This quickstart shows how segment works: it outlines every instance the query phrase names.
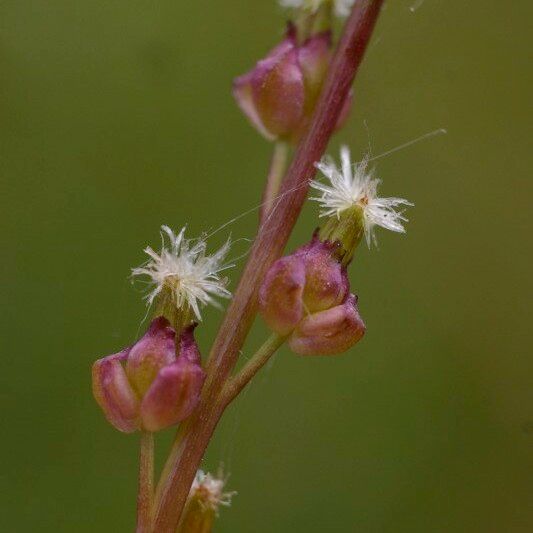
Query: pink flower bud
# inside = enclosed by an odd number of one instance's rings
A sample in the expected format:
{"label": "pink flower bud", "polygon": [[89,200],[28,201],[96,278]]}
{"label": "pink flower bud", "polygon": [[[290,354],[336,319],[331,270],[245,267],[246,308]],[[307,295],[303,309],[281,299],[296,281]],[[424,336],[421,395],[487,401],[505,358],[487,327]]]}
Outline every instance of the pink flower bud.
{"label": "pink flower bud", "polygon": [[365,332],[365,325],[359,314],[357,306],[357,299],[354,295],[350,295],[343,304],[331,308],[305,317],[298,325],[288,340],[289,347],[296,353],[300,355],[331,355],[341,353],[346,351],[361,339]]}
{"label": "pink flower bud", "polygon": [[293,141],[298,140],[313,112],[324,81],[331,56],[331,31],[313,35],[300,45],[297,41],[295,28],[290,24],[285,39],[276,47],[248,73],[235,79],[233,92],[237,103],[255,128],[269,140],[279,139]]}
{"label": "pink flower bud", "polygon": [[145,335],[131,347],[121,352],[96,361],[93,366],[93,392],[96,400],[110,423],[119,430],[127,433],[142,429],[156,431],[177,423],[189,416],[197,405],[205,377],[201,364],[199,351],[193,336],[194,325],[186,329],[180,334],[178,357],[176,355],[175,332],[164,317],[154,319]]}
{"label": "pink flower bud", "polygon": [[272,330],[281,335],[287,335],[299,324],[306,314],[322,311],[330,308],[343,302],[349,290],[349,284],[345,268],[341,266],[332,253],[336,245],[326,242],[321,242],[315,235],[311,242],[290,255],[280,259],[271,266],[259,291],[259,307],[261,315],[267,324]]}
{"label": "pink flower bud", "polygon": [[188,327],[182,334],[180,341],[180,354],[176,361],[162,368],[144,397],[141,406],[141,416],[144,428],[150,431],[156,431],[175,424],[189,417],[198,403],[202,387],[206,376],[200,364],[199,352],[193,336],[193,327]]}
{"label": "pink flower bud", "polygon": [[110,423],[120,431],[130,433],[139,429],[138,413],[139,401],[128,380],[122,364],[127,356],[129,348],[122,352],[106,357],[95,362],[92,369],[93,395]]}
{"label": "pink flower bud", "polygon": [[132,386],[139,396],[143,396],[146,392],[162,368],[171,363],[176,359],[175,337],[175,332],[166,319],[162,317],[154,319],[145,335],[131,348],[127,357],[126,368],[126,372],[129,380]]}
{"label": "pink flower bud", "polygon": [[274,331],[282,335],[288,334],[299,323],[303,316],[303,294],[305,283],[305,261],[300,255],[294,254],[278,260],[271,266],[259,291],[259,307],[261,315],[269,327]]}
{"label": "pink flower bud", "polygon": [[305,259],[306,267],[306,283],[304,291],[304,304],[307,312],[312,313],[327,309],[342,302],[349,291],[349,283],[346,270],[337,259],[335,252],[339,245],[335,243],[320,241],[315,234],[310,244],[301,248],[300,252]]}

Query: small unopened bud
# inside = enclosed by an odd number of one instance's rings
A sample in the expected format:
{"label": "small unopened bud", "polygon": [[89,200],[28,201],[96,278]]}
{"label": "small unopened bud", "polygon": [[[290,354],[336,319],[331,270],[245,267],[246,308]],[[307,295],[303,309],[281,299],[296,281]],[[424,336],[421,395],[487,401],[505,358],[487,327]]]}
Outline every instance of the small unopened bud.
{"label": "small unopened bud", "polygon": [[289,347],[296,353],[300,355],[330,355],[343,353],[359,341],[365,333],[365,326],[359,314],[357,306],[357,299],[354,295],[350,295],[343,304],[331,308],[305,317],[298,325],[288,341]]}
{"label": "small unopened bud", "polygon": [[109,422],[119,430],[128,433],[138,430],[156,431],[175,424],[187,418],[197,405],[205,377],[201,364],[199,352],[193,336],[194,325],[182,330],[177,351],[175,341],[175,331],[164,317],[159,317],[153,320],[147,332],[137,343],[121,352],[96,361],[93,366],[93,394]]}
{"label": "small unopened bud", "polygon": [[321,242],[315,235],[311,242],[290,255],[280,259],[271,266],[259,291],[259,306],[261,315],[267,324],[272,330],[281,335],[287,335],[299,324],[306,314],[310,314],[328,309],[342,302],[347,294],[349,287],[346,271],[335,258],[333,254],[336,246],[326,242]]}
{"label": "small unopened bud", "polygon": [[290,348],[299,355],[329,355],[342,353],[359,341],[364,334],[365,327],[357,309],[357,297],[349,293],[349,283],[345,266],[342,262],[342,244],[338,242],[321,241],[316,233],[311,242],[290,255],[280,259],[273,264],[267,273],[259,292],[259,311],[268,326],[279,335],[286,337]]}
{"label": "small unopened bud", "polygon": [[140,410],[143,426],[150,431],[156,431],[175,424],[189,417],[198,403],[203,383],[205,379],[205,373],[201,367],[198,349],[193,337],[194,326],[190,326],[183,331],[180,340],[179,357],[172,363],[162,368],[144,397]]}
{"label": "small unopened bud", "polygon": [[122,364],[126,360],[129,349],[125,351],[106,357],[95,362],[92,369],[93,395],[103,411],[108,421],[118,430],[129,434],[139,429],[138,415],[139,401],[128,380]]}
{"label": "small unopened bud", "polygon": [[230,506],[232,498],[237,492],[225,492],[224,487],[226,482],[221,472],[216,477],[199,470],[192,485],[183,515],[183,517],[178,528],[178,533],[207,533],[211,532],[214,522],[219,512],[221,506]]}
{"label": "small unopened bud", "polygon": [[175,332],[164,318],[161,317],[154,320],[151,324],[146,334],[131,347],[127,356],[126,365],[126,373],[131,384],[138,396],[144,396],[159,372],[164,367],[170,364],[176,359],[175,336]]}
{"label": "small unopened bud", "polygon": [[[233,93],[238,105],[255,128],[267,139],[297,142],[304,131],[312,115],[325,78],[331,57],[331,31],[326,31],[312,35],[299,44],[294,26],[290,24],[285,39],[276,47],[248,73],[235,79]],[[343,113],[343,121],[346,114],[346,109]]]}

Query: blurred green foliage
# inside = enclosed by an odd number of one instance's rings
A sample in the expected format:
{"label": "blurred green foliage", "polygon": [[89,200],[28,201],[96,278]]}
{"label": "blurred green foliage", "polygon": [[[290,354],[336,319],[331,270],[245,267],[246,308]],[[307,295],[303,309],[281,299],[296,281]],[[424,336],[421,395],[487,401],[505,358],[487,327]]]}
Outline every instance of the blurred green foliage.
{"label": "blurred green foliage", "polygon": [[[530,1],[428,0],[413,14],[408,8],[414,0],[388,2],[356,84],[356,107],[348,127],[331,142],[334,153],[342,140],[361,156],[369,144],[376,155],[441,126],[450,132],[378,160],[383,195],[401,195],[415,202],[406,237],[380,232],[380,251],[361,250],[350,273],[369,330],[362,344],[338,358],[297,358],[284,349],[227,414],[208,452],[205,468],[216,469],[221,460],[231,474],[229,487],[239,492],[231,509],[221,511],[218,532],[513,532],[533,531],[533,401],[531,345],[531,151],[528,137]],[[270,150],[239,114],[230,94],[231,79],[248,68],[280,38],[285,14],[270,0],[180,1],[3,0],[0,5],[0,156],[2,249],[1,389],[4,435],[1,439],[2,531],[60,532],[132,531],[136,486],[137,438],[116,433],[104,420],[91,397],[89,372],[92,361],[129,343],[139,333],[144,313],[140,286],[129,285],[128,269],[142,262],[145,244],[157,245],[159,224],[189,225],[191,235],[218,226],[258,204]],[[309,205],[298,226],[290,246],[304,242],[317,223],[316,206]],[[206,354],[222,314],[209,310],[198,336]],[[251,213],[229,226],[234,238],[253,237],[257,214]],[[259,324],[244,352],[245,358],[266,334]],[[173,434],[169,431],[158,440],[160,462]],[[240,240],[234,255],[244,254],[249,244]]]}

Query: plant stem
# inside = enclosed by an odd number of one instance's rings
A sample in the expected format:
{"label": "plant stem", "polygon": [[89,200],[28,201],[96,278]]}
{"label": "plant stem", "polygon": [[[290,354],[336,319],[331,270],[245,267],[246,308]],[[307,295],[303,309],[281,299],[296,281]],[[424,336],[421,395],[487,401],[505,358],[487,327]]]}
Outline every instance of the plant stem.
{"label": "plant stem", "polygon": [[268,361],[277,350],[285,341],[286,337],[273,333],[270,336],[237,374],[232,378],[227,381],[222,393],[221,400],[227,406],[242,390],[251,380],[255,375]]}
{"label": "plant stem", "polygon": [[137,533],[151,533],[152,529],[152,525],[154,473],[154,438],[152,432],[142,431],[140,437],[139,483],[137,502]]}
{"label": "plant stem", "polygon": [[279,141],[275,143],[268,175],[263,195],[260,213],[260,221],[263,222],[274,205],[275,200],[278,194],[286,169],[289,151],[289,145],[285,142]]}
{"label": "plant stem", "polygon": [[327,77],[309,128],[301,140],[282,185],[276,209],[276,216],[268,216],[260,228],[238,287],[221,326],[212,349],[207,368],[208,376],[198,408],[180,429],[178,435],[180,439],[168,460],[168,476],[163,477],[158,488],[159,497],[156,503],[155,528],[158,533],[174,533],[193,480],[210,439],[224,409],[220,399],[220,394],[237,361],[239,353],[255,317],[257,304],[256,295],[259,285],[269,267],[281,254],[288,240],[306,198],[310,180],[315,174],[314,163],[320,159],[332,134],[375,25],[383,0],[358,0],[354,6],[329,69]]}

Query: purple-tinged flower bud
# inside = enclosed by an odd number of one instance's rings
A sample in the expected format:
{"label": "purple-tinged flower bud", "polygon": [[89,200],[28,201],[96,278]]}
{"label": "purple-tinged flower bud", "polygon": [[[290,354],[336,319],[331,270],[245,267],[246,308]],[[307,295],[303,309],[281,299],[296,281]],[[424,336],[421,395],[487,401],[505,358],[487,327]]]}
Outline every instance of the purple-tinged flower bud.
{"label": "purple-tinged flower bud", "polygon": [[301,248],[300,253],[304,256],[306,267],[306,283],[303,298],[306,311],[310,313],[325,310],[342,302],[349,291],[349,283],[346,269],[340,265],[336,258],[336,251],[338,244],[320,240],[316,233],[309,244]]}
{"label": "purple-tinged flower bud", "polygon": [[259,307],[261,315],[267,324],[272,330],[281,335],[287,335],[299,324],[306,314],[322,311],[339,304],[345,299],[349,289],[349,284],[345,270],[335,258],[333,254],[336,245],[326,242],[320,242],[315,234],[310,243],[300,248],[292,254],[278,260],[271,266],[259,291]]}
{"label": "purple-tinged flower bud", "polygon": [[312,115],[325,78],[331,57],[331,34],[330,30],[312,35],[302,43],[298,43],[295,27],[290,24],[285,39],[276,47],[248,73],[235,79],[233,92],[238,105],[256,129],[269,140],[281,140],[295,142],[299,139]]}
{"label": "purple-tinged flower bud", "polygon": [[289,334],[303,317],[304,310],[303,305],[303,293],[305,285],[305,260],[297,253],[278,260],[271,266],[259,291],[259,306],[262,317],[271,329],[281,335]]}
{"label": "purple-tinged flower bud", "polygon": [[180,358],[183,358],[193,364],[201,366],[201,355],[198,346],[194,337],[194,331],[197,326],[197,323],[193,323],[182,331],[179,341],[179,352]]}
{"label": "purple-tinged flower bud", "polygon": [[197,405],[205,377],[201,364],[199,351],[193,336],[194,325],[183,330],[180,336],[179,347],[176,354],[175,331],[164,317],[154,319],[145,335],[131,347],[119,353],[96,361],[93,366],[93,392],[96,400],[110,423],[119,430],[128,433],[141,429],[156,431],[172,425],[187,418]]}
{"label": "purple-tinged flower bud", "polygon": [[332,355],[344,352],[358,342],[365,333],[365,325],[359,314],[357,306],[357,298],[350,294],[344,303],[323,311],[305,317],[298,325],[288,340],[289,347],[296,353],[300,355]]}
{"label": "purple-tinged flower bud", "polygon": [[304,88],[303,74],[298,63],[298,52],[293,37],[287,37],[283,42],[272,50],[266,58],[258,62],[255,68],[249,73],[236,79],[234,86],[234,95],[242,110],[253,124],[267,139],[284,138],[288,137],[298,126],[302,116],[305,97]]}
{"label": "purple-tinged flower bud", "polygon": [[127,357],[129,348],[119,353],[106,357],[95,362],[92,369],[93,395],[110,423],[120,431],[130,433],[139,429],[139,422],[138,417],[139,401],[128,380],[122,364]]}
{"label": "purple-tinged flower bud", "polygon": [[175,361],[176,357],[175,337],[175,333],[174,329],[170,327],[169,323],[164,317],[159,317],[153,320],[146,334],[131,348],[127,357],[126,368],[126,372],[129,380],[132,386],[139,396],[143,396],[147,391],[161,369],[166,366]]}
{"label": "purple-tinged flower bud", "polygon": [[331,57],[331,31],[324,31],[324,32],[310,36],[298,50],[298,58],[303,77],[305,88],[305,96],[304,113],[307,118],[310,118],[323,85]]}
{"label": "purple-tinged flower bud", "polygon": [[144,428],[150,431],[156,431],[175,424],[189,417],[198,403],[202,387],[206,376],[200,364],[199,352],[193,336],[194,325],[184,330],[180,339],[180,356],[172,363],[162,368],[147,392],[141,404],[140,412]]}

